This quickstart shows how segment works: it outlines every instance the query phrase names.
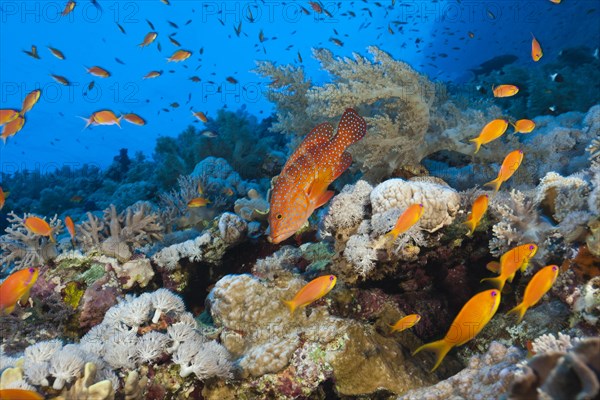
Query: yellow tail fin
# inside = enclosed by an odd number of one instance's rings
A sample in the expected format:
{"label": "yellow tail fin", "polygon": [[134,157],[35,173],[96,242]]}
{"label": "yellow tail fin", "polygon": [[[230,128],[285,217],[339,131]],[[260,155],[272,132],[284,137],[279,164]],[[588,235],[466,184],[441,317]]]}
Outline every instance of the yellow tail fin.
{"label": "yellow tail fin", "polygon": [[434,353],[436,358],[436,362],[434,366],[431,370],[431,372],[435,371],[439,366],[449,351],[452,349],[453,345],[442,339],[438,341],[432,342],[421,346],[415,350],[412,354],[413,356],[417,353],[423,350],[430,351]]}
{"label": "yellow tail fin", "polygon": [[523,302],[518,305],[512,309],[507,312],[506,315],[509,315],[514,314],[518,316],[518,320],[517,323],[521,322],[524,316],[524,315],[528,308],[527,308]]}
{"label": "yellow tail fin", "polygon": [[466,234],[468,237],[472,237],[475,229],[475,221],[471,219],[469,219],[463,222],[463,223],[469,230],[470,231]]}
{"label": "yellow tail fin", "polygon": [[292,300],[288,301],[283,301],[284,304],[288,307],[290,311],[290,315],[292,315],[296,309],[297,307],[296,303]]}
{"label": "yellow tail fin", "polygon": [[474,138],[476,139],[471,139],[470,142],[473,142],[475,144],[476,148],[474,154],[478,154],[476,153],[480,150],[481,144],[481,140],[480,142],[479,138]]}
{"label": "yellow tail fin", "polygon": [[500,277],[495,277],[497,278],[485,278],[480,281],[481,282],[488,281],[499,290],[500,290],[501,292],[504,287],[505,283],[505,279]]}
{"label": "yellow tail fin", "polygon": [[489,186],[493,188],[495,192],[498,192],[502,183],[502,181],[499,176],[498,178],[484,184],[484,186]]}

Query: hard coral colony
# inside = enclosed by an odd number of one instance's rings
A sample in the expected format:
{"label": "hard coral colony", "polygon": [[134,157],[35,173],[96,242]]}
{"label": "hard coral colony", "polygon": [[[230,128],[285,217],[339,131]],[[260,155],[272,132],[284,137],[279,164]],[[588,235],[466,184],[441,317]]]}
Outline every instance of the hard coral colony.
{"label": "hard coral colony", "polygon": [[[57,22],[80,42],[59,44],[60,37],[49,31],[53,46],[39,52],[24,31],[0,46],[7,73],[15,81],[57,82],[62,90],[82,87],[85,101],[68,105],[51,97],[51,85],[11,94],[0,112],[1,135],[9,162],[38,162],[39,133],[53,127],[71,134],[54,138],[39,157],[87,156],[89,165],[58,167],[45,173],[23,169],[0,174],[0,328],[0,399],[333,399],[337,398],[428,399],[591,399],[600,397],[600,121],[600,62],[597,49],[586,48],[598,18],[599,8],[550,0],[536,9],[545,23],[530,29],[496,29],[506,18],[504,6],[487,5],[482,13],[484,21],[421,18],[418,2],[293,2],[300,24],[265,23],[266,3],[238,4],[234,24],[225,5],[169,1],[132,3],[143,26],[128,24],[129,17],[97,22],[103,38],[88,34],[89,21],[78,13],[96,10],[101,17],[109,5],[69,0],[57,14]],[[261,94],[273,104],[273,115],[251,97],[255,89],[247,61],[255,62]],[[118,154],[106,168],[93,164],[116,141]],[[157,138],[152,158],[141,146],[155,130],[168,134]],[[306,54],[315,44],[338,48],[340,58],[327,48],[311,49],[322,71],[315,71]],[[18,29],[10,20],[17,3],[3,7],[3,28]],[[499,54],[476,67],[465,61],[492,52]],[[567,38],[561,30],[575,19],[582,25]],[[94,59],[83,71],[76,59],[84,52]],[[84,131],[66,118],[86,114]],[[129,89],[148,99],[119,99]],[[114,82],[115,100],[106,98],[107,82]],[[251,51],[277,61],[245,59]],[[368,56],[346,50],[361,49],[369,41]],[[193,41],[206,28],[210,41]],[[412,65],[394,58],[399,48]],[[452,6],[453,2],[430,2],[432,7]],[[143,150],[130,157],[126,145]]]}

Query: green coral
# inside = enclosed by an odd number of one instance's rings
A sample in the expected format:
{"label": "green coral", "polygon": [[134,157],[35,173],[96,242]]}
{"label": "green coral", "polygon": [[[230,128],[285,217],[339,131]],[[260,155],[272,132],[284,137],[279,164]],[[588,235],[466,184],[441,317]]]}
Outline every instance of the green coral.
{"label": "green coral", "polygon": [[96,281],[101,278],[105,275],[105,269],[103,265],[97,264],[93,264],[90,268],[85,271],[78,276],[77,275],[77,279],[83,281],[88,286],[92,285]]}
{"label": "green coral", "polygon": [[69,282],[63,290],[63,301],[74,309],[78,307],[81,299],[84,293],[84,289],[81,288],[79,283],[75,282]]}

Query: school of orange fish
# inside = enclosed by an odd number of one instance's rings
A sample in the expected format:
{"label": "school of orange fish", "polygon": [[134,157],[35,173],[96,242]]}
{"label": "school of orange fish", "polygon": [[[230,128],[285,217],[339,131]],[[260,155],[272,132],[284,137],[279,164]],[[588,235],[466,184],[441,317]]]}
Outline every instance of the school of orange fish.
{"label": "school of orange fish", "polygon": [[[352,158],[346,149],[366,135],[366,122],[353,109],[347,109],[342,116],[335,135],[332,124],[324,123],[314,128],[287,161],[273,188],[270,200],[269,227],[268,241],[279,243],[295,234],[305,225],[314,210],[326,204],[335,193],[327,188],[336,179],[352,164]],[[505,283],[513,280],[517,271],[524,272],[537,250],[536,244],[528,243],[516,247],[503,254],[499,261],[487,264],[488,269],[498,274],[496,278],[486,278],[495,288],[478,293],[466,303],[455,318],[443,339],[419,347],[412,354],[425,350],[435,352],[436,358],[432,371],[436,369],[450,350],[471,340],[484,328],[497,311]],[[31,267],[13,273],[0,284],[0,314],[10,314],[17,305],[28,301],[30,288],[35,284],[39,269]],[[558,265],[549,265],[539,270],[530,280],[525,289],[522,302],[507,313],[517,315],[519,323],[528,309],[538,303],[551,288],[559,273]],[[25,125],[26,113],[30,112],[40,98],[42,90],[36,89],[26,96],[20,109],[0,109],[0,124],[3,128],[1,136],[4,141],[18,133]],[[296,309],[304,307],[327,295],[335,286],[337,278],[333,275],[325,275],[308,282],[290,301],[284,301],[292,315]],[[471,140],[475,145],[475,155],[481,147],[499,138],[507,131],[509,123],[514,127],[514,133],[530,133],[535,127],[535,123],[527,118],[511,122],[505,118],[494,120],[485,125],[478,137]],[[504,159],[496,179],[485,184],[496,192],[518,169],[524,157],[522,150],[513,150]],[[86,119],[85,129],[91,125],[120,125],[121,118],[135,125],[145,125],[144,119],[133,113],[118,116],[110,110],[99,110]],[[404,211],[391,231],[387,234],[393,241],[417,224],[423,213],[424,205],[414,203]],[[467,236],[472,236],[488,207],[488,194],[483,194],[474,201],[471,212],[464,223],[468,230]],[[52,227],[43,219],[31,215],[24,222],[27,229],[54,242]],[[400,332],[417,324],[421,317],[411,313],[390,326],[392,332]],[[11,390],[0,390],[0,397],[4,399],[20,398],[41,399],[40,395],[34,392]],[[518,93],[519,88],[509,83],[492,87],[494,97],[511,97]],[[535,63],[543,57],[541,45],[532,33],[531,56]],[[209,203],[199,185],[198,196],[188,203],[188,207],[203,207]],[[190,57],[192,52],[178,49],[167,61],[180,62]],[[100,66],[87,68],[87,72],[96,77],[107,78],[111,74]],[[153,31],[147,34],[138,46],[146,47],[155,41],[158,34]],[[76,234],[75,225],[68,215],[65,224],[73,242]],[[308,5],[317,13],[328,13],[320,3],[311,1]],[[76,1],[69,0],[62,14],[67,15],[75,9]],[[49,47],[49,52],[63,61],[66,57],[59,49]],[[9,193],[0,189],[0,208],[1,210]],[[208,119],[203,112],[192,112],[193,116],[205,123]],[[66,78],[52,74],[53,79],[65,85],[70,84]],[[159,77],[161,72],[152,70],[144,79]],[[39,59],[36,46],[25,53]],[[558,5],[561,0],[548,0]],[[168,6],[169,0],[160,0]],[[172,42],[178,43],[170,36]]]}

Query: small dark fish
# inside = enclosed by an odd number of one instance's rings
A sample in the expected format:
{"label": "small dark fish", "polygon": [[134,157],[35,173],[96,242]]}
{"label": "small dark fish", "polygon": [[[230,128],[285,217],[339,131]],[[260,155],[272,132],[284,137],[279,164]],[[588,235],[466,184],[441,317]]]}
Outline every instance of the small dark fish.
{"label": "small dark fish", "polygon": [[201,81],[201,80],[202,79],[197,76],[193,76],[188,79],[191,80],[193,82],[197,83]]}
{"label": "small dark fish", "polygon": [[241,33],[242,27],[242,22],[241,20],[237,27],[234,27],[234,31],[235,31],[237,37],[239,37]]}
{"label": "small dark fish", "polygon": [[229,75],[226,79],[229,83],[236,84],[239,82],[234,78],[230,76]]}
{"label": "small dark fish", "polygon": [[177,24],[171,21],[168,21],[167,19],[167,23],[172,27],[176,29],[178,29],[179,28]]}
{"label": "small dark fish", "polygon": [[179,103],[175,102],[171,103],[170,106],[174,108],[178,108],[180,106]]}
{"label": "small dark fish", "polygon": [[37,46],[33,45],[31,47],[31,51],[29,51],[23,50],[24,53],[31,57],[36,59],[40,59],[39,54],[38,56]]}
{"label": "small dark fish", "polygon": [[88,91],[89,91],[93,89],[95,85],[95,81],[91,81],[88,85]]}
{"label": "small dark fish", "polygon": [[101,12],[102,11],[102,7],[100,5],[97,0],[90,0],[92,4],[93,5],[94,5],[97,10]]}
{"label": "small dark fish", "polygon": [[160,42],[157,42],[157,48],[160,53],[162,51],[162,47]]}
{"label": "small dark fish", "polygon": [[126,32],[124,28],[118,23],[116,23],[116,24],[121,32],[121,33],[126,34]]}
{"label": "small dark fish", "polygon": [[146,21],[153,32],[154,31],[156,30],[152,22],[147,19],[146,20]]}
{"label": "small dark fish", "polygon": [[203,46],[201,49],[200,47],[199,54],[202,55],[204,51],[204,50]]}
{"label": "small dark fish", "polygon": [[168,37],[168,38],[170,42],[174,45],[178,47],[181,47],[181,44],[177,41],[171,36]]}
{"label": "small dark fish", "polygon": [[490,17],[490,19],[495,20],[496,18],[496,16],[488,9],[486,10],[487,12],[488,17]]}
{"label": "small dark fish", "polygon": [[342,47],[344,45],[342,41],[336,38],[330,38],[329,40],[338,46]]}
{"label": "small dark fish", "polygon": [[70,84],[70,83],[66,78],[62,76],[56,75],[51,74],[50,76],[57,82],[65,86],[69,86]]}
{"label": "small dark fish", "polygon": [[125,65],[125,63],[121,60],[119,58],[115,58],[115,61],[118,63],[122,65]]}
{"label": "small dark fish", "polygon": [[259,33],[259,42],[261,42],[261,43],[265,41],[264,32],[263,34],[262,28]]}
{"label": "small dark fish", "polygon": [[299,51],[298,50],[297,57],[298,55],[298,60],[301,64],[303,61],[302,57],[301,55]]}
{"label": "small dark fish", "polygon": [[475,34],[473,32],[469,31],[468,34],[469,38],[474,38],[475,36]]}
{"label": "small dark fish", "polygon": [[550,75],[551,80],[554,82],[560,83],[564,81],[564,77],[562,75],[558,73],[555,73]]}
{"label": "small dark fish", "polygon": [[190,24],[192,21],[192,19],[189,19],[185,24],[186,26]]}

